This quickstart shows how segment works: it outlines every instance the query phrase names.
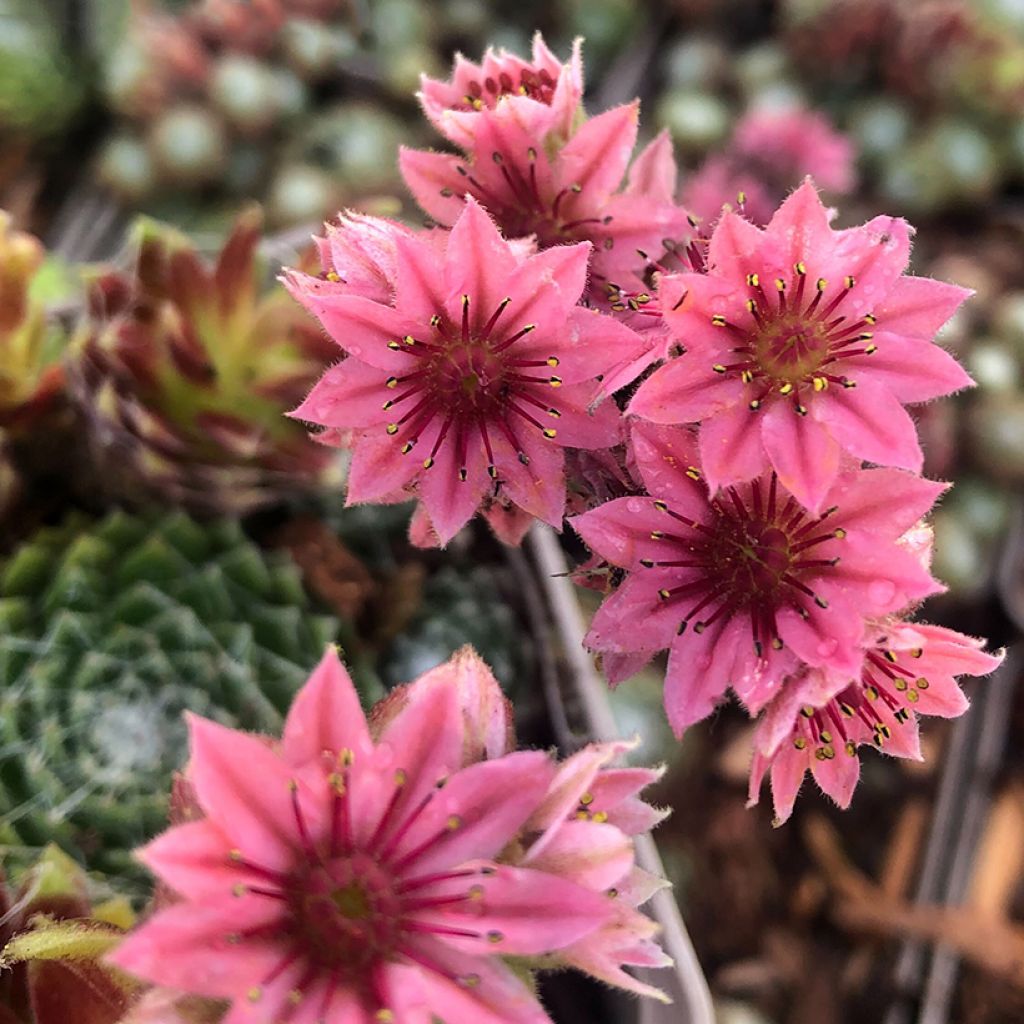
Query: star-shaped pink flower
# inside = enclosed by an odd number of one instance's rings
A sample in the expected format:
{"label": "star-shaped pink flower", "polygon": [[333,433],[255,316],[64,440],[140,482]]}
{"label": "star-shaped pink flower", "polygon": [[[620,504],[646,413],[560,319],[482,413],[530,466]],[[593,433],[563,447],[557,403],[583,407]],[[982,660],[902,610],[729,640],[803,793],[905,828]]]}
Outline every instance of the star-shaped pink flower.
{"label": "star-shaped pink flower", "polygon": [[580,112],[583,89],[581,40],[576,39],[569,61],[564,64],[556,58],[537,31],[533,39],[531,60],[527,61],[503,49],[495,51],[489,47],[479,65],[456,54],[451,80],[444,82],[423,75],[419,98],[426,116],[437,130],[455,145],[468,150],[474,148],[478,127],[489,118],[510,119],[540,140],[552,134],[563,139],[568,137]]}
{"label": "star-shaped pink flower", "polygon": [[586,284],[589,245],[558,246],[534,255],[504,240],[480,205],[469,199],[450,232],[393,232],[389,251],[394,267],[391,293],[368,292],[333,264],[323,279],[292,273],[287,280],[292,291],[349,356],[326,373],[293,415],[328,429],[353,432],[348,503],[390,500],[400,492],[418,496],[439,542],[446,543],[480,508],[489,509],[496,498],[558,528],[565,505],[564,446],[599,449],[615,445],[620,435],[620,414],[612,401],[594,408],[602,376],[646,348],[644,340],[611,317],[576,305]]}
{"label": "star-shaped pink flower", "polygon": [[982,651],[983,642],[946,628],[921,623],[889,621],[870,628],[861,672],[853,679],[811,668],[785,680],[780,691],[763,712],[755,736],[755,749],[750,782],[750,804],[756,804],[765,774],[770,778],[775,813],[778,821],[788,820],[805,773],[810,771],[820,788],[842,808],[848,807],[859,776],[859,746],[867,744],[894,756],[921,759],[918,718],[921,714],[949,718],[963,714],[969,705],[955,678],[960,675],[984,676],[1001,664],[1002,656]]}
{"label": "star-shaped pink flower", "polygon": [[[499,102],[493,110],[486,102],[477,112],[459,114],[443,107],[452,102],[452,92],[433,89],[423,97],[432,119],[465,153],[461,156],[402,148],[399,161],[403,177],[422,208],[440,224],[454,224],[468,195],[484,205],[507,238],[534,236],[540,248],[583,240],[593,242],[591,293],[602,302],[610,285],[639,293],[635,285],[650,260],[663,254],[664,240],[682,237],[690,231],[685,211],[675,203],[676,165],[668,133],[662,132],[631,161],[638,134],[639,101],[619,106],[592,118],[581,118],[579,106],[567,127],[561,114],[552,125],[537,117],[534,102],[522,117],[517,112],[526,104]],[[466,61],[456,64],[456,77],[475,74]]]}
{"label": "star-shaped pink flower", "polygon": [[189,775],[203,818],[173,828],[142,850],[142,859],[181,899],[137,929],[111,957],[123,969],[164,986],[230,1001],[229,1024],[277,1024],[282,1021],[379,1022],[471,1020],[496,1024],[551,1024],[532,992],[504,961],[509,956],[533,957],[571,947],[614,917],[613,902],[579,871],[575,881],[539,865],[511,865],[499,857],[545,803],[556,768],[542,751],[513,753],[461,767],[466,751],[464,713],[453,685],[422,686],[373,738],[351,682],[332,649],[292,705],[280,746],[194,717]]}
{"label": "star-shaped pink flower", "polygon": [[711,490],[752,479],[772,468],[783,486],[812,512],[821,511],[840,471],[842,451],[876,464],[921,471],[922,455],[913,421],[903,406],[942,396],[972,384],[967,374],[932,338],[970,293],[953,285],[904,275],[909,256],[911,228],[901,219],[881,216],[860,227],[836,231],[829,226],[828,215],[809,179],[784,202],[764,231],[731,212],[722,217],[710,240],[708,274],[676,274],[662,279],[660,300],[667,324],[687,351],[659,368],[640,388],[627,411],[659,424],[700,423],[701,461]]}
{"label": "star-shaped pink flower", "polygon": [[942,589],[924,568],[916,550],[901,542],[945,487],[898,470],[844,468],[826,494],[824,513],[809,513],[771,470],[709,498],[693,436],[686,428],[641,426],[631,432],[635,458],[650,497],[621,497],[569,521],[589,547],[606,561],[627,571],[625,579],[597,610],[587,640],[591,649],[612,654],[630,671],[659,650],[670,649],[664,697],[669,721],[677,733],[709,714],[729,687],[755,712],[775,695],[782,680],[804,664],[856,676],[863,660],[861,645],[867,619],[893,613]]}

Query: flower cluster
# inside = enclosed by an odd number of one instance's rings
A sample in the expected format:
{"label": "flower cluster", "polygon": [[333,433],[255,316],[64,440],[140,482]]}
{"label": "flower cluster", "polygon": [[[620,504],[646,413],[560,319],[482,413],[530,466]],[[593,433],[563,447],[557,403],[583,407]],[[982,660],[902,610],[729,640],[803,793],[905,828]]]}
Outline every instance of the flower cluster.
{"label": "flower cluster", "polygon": [[280,741],[235,731],[198,717],[191,720],[192,748],[186,783],[195,794],[188,819],[152,842],[140,855],[171,893],[165,906],[116,950],[116,965],[167,988],[233,1002],[228,1019],[263,1024],[287,1020],[407,1022],[434,1019],[541,1024],[550,1021],[526,979],[536,969],[572,966],[633,992],[661,997],[661,993],[627,974],[622,965],[661,966],[668,961],[652,939],[656,926],[636,909],[664,883],[634,866],[632,836],[647,831],[664,816],[637,795],[660,775],[658,771],[608,766],[628,744],[591,745],[558,766],[543,751],[514,751],[510,708],[489,670],[469,648],[392,695],[366,719],[348,674],[331,648],[294,702]]}
{"label": "flower cluster", "polygon": [[[411,535],[418,544],[446,544],[479,510],[505,542],[518,543],[534,517],[559,527],[566,512],[599,563],[617,567],[587,640],[615,683],[667,648],[666,711],[677,733],[709,714],[729,688],[761,722],[753,779],[772,775],[780,818],[788,813],[803,767],[848,758],[839,769],[814,774],[844,804],[855,779],[857,744],[867,741],[898,754],[916,754],[916,712],[956,713],[954,674],[987,672],[996,662],[968,638],[907,624],[917,604],[943,588],[929,574],[930,534],[921,521],[945,487],[920,477],[923,458],[909,407],[958,391],[972,380],[933,338],[969,293],[957,286],[907,275],[912,228],[893,216],[838,231],[809,177],[771,213],[783,177],[804,165],[838,193],[851,186],[850,147],[816,114],[750,115],[732,144],[736,160],[763,185],[756,208],[710,209],[705,229],[676,200],[676,166],[668,136],[659,135],[633,159],[639,111],[637,102],[586,116],[579,45],[562,65],[537,36],[530,61],[490,50],[479,65],[458,57],[450,82],[424,78],[419,99],[430,122],[459,153],[401,151],[405,181],[436,226],[420,231],[348,213],[326,229],[320,275],[289,273],[286,283],[345,353],[293,414],[321,428],[323,440],[352,447],[348,502],[419,500]],[[916,631],[930,690],[893,654],[907,630]]]}

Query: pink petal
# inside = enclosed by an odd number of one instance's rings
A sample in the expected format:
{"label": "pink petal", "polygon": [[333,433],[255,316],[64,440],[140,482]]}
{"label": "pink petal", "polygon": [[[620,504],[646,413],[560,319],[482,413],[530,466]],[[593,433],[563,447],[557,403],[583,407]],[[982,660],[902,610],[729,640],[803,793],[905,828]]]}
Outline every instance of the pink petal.
{"label": "pink petal", "polygon": [[660,559],[664,552],[664,542],[651,539],[651,532],[664,526],[664,513],[656,509],[654,498],[636,497],[615,499],[570,520],[570,524],[591,550],[615,565],[634,570],[641,569],[641,559]]}
{"label": "pink petal", "polygon": [[620,106],[585,121],[559,155],[559,173],[563,186],[579,185],[583,194],[597,205],[617,189],[625,174],[636,140],[639,112],[639,101]]}
{"label": "pink petal", "polygon": [[875,304],[897,283],[909,263],[910,241],[913,230],[903,219],[887,216],[879,216],[861,226],[836,233],[836,243],[831,259],[837,277],[853,276],[856,285],[839,310],[848,316],[862,316],[866,313],[875,313]]}
{"label": "pink petal", "polygon": [[400,444],[380,428],[373,434],[367,432],[360,435],[355,441],[349,471],[346,504],[351,505],[377,501],[405,487],[421,469],[422,465],[413,452],[403,456]]}
{"label": "pink petal", "polygon": [[954,357],[935,343],[906,338],[893,333],[875,331],[876,352],[843,360],[841,369],[859,383],[865,376],[886,387],[901,403],[918,403],[949,394],[973,385],[972,379]]}
{"label": "pink petal", "polygon": [[503,694],[493,672],[473,648],[467,646],[462,648],[444,663],[418,677],[406,690],[406,697],[410,698],[420,691],[441,688],[449,689],[457,695],[464,724],[462,766],[484,760],[500,757],[516,748],[511,704]]}
{"label": "pink petal", "polygon": [[328,368],[303,402],[289,416],[322,426],[338,428],[359,428],[386,424],[393,415],[382,409],[389,393],[384,385],[390,376],[389,372],[350,358]]}
{"label": "pink petal", "polygon": [[617,653],[639,651],[649,656],[650,652],[662,650],[670,646],[677,632],[681,617],[680,611],[669,602],[661,600],[658,593],[660,587],[671,586],[679,582],[679,570],[662,572],[647,570],[641,573],[631,574],[603,603],[594,616],[585,642],[590,649]]}
{"label": "pink petal", "polygon": [[464,205],[463,196],[466,190],[466,179],[455,170],[464,163],[463,159],[451,155],[417,150],[402,146],[399,150],[399,169],[407,186],[422,209],[439,223],[450,225],[456,221]]}
{"label": "pink petal", "polygon": [[388,348],[388,342],[407,336],[420,334],[423,325],[391,307],[356,295],[346,294],[333,294],[304,300],[304,304],[321,322],[324,328],[334,341],[353,357],[380,369],[395,372],[408,371],[415,365],[413,359],[405,353]]}
{"label": "pink petal", "polygon": [[769,465],[761,434],[763,412],[751,411],[745,403],[718,412],[702,423],[699,434],[701,461],[709,490],[713,494],[721,487],[752,479],[766,470]]}
{"label": "pink petal", "polygon": [[[483,958],[461,952],[438,941],[410,943],[412,954],[424,964],[436,965],[435,971],[422,966],[391,965],[388,969],[392,979],[389,986],[392,991],[417,998],[429,1009],[431,1018],[454,1022],[470,1021],[474,1024],[553,1024],[526,984],[498,957]],[[474,985],[460,984],[458,978],[476,978]],[[395,1006],[405,1009],[399,1001]],[[406,1024],[403,1016],[399,1024]]]}
{"label": "pink petal", "polygon": [[430,244],[425,238],[409,235],[400,235],[395,238],[396,262],[395,305],[413,319],[425,324],[436,314],[442,313],[448,292],[437,245]]}
{"label": "pink petal", "polygon": [[806,773],[808,758],[805,752],[797,751],[790,745],[785,745],[771,763],[771,783],[773,803],[776,820],[780,823],[787,821],[791,815],[800,786]]}
{"label": "pink petal", "polygon": [[[614,401],[606,400],[593,408],[594,387],[588,383],[560,387],[556,396],[544,395],[560,413],[557,418],[550,418],[550,426],[557,431],[555,439],[559,445],[586,449],[610,448],[621,440],[622,428],[622,416]],[[542,410],[530,408],[531,413],[544,422],[548,418]]]}
{"label": "pink petal", "polygon": [[797,262],[806,261],[810,264],[819,253],[828,253],[835,244],[835,234],[830,227],[828,211],[821,201],[816,188],[810,178],[805,178],[802,184],[785,199],[768,224],[765,232],[780,260],[780,269],[790,271]]}
{"label": "pink petal", "polygon": [[811,763],[811,771],[820,788],[842,809],[848,808],[855,788],[859,779],[860,763],[858,755],[847,753],[842,744],[835,744],[835,757],[820,761],[815,758]]}
{"label": "pink petal", "polygon": [[[524,751],[469,766],[453,775],[447,785],[436,793],[397,847],[394,856],[406,878],[421,877],[472,859],[494,857],[512,839],[543,797],[554,773],[554,767],[544,753]],[[452,820],[458,821],[455,828],[450,827]]]}
{"label": "pink petal", "polygon": [[752,272],[761,273],[760,251],[764,241],[764,232],[736,213],[728,212],[721,217],[712,234],[708,249],[708,263],[712,272],[733,281],[742,282]]}
{"label": "pink petal", "polygon": [[234,885],[244,880],[244,874],[229,856],[232,844],[217,827],[207,819],[174,827],[159,836],[137,852],[137,857],[163,882],[182,896],[198,900],[230,896]]}
{"label": "pink petal", "polygon": [[482,329],[508,293],[509,271],[516,263],[507,241],[502,238],[493,221],[475,199],[469,197],[449,236],[445,272],[448,310],[454,324],[460,324],[463,316],[462,302],[465,295],[470,298],[469,319],[471,331]]}
{"label": "pink petal", "polygon": [[[698,521],[704,519],[708,511],[706,488],[699,482],[699,456],[696,436],[690,428],[657,425],[638,420],[630,420],[630,440],[635,460],[645,487],[652,496],[670,501],[673,511]],[[661,525],[652,521],[650,529],[659,529]]]}
{"label": "pink petal", "polygon": [[[628,413],[661,424],[696,423],[743,403],[746,387],[734,376],[716,373],[712,368],[713,362],[701,355],[688,352],[670,360],[656,370],[639,388],[627,408]],[[745,401],[742,408],[747,411]]]}
{"label": "pink petal", "polygon": [[[411,691],[408,700],[384,728],[378,739],[372,763],[366,767],[369,778],[355,775],[353,803],[358,811],[359,820],[353,824],[357,834],[377,827],[385,807],[384,801],[378,801],[368,794],[379,791],[374,782],[383,782],[389,800],[394,791],[396,771],[403,775],[403,783],[389,819],[396,829],[415,817],[424,799],[435,792],[437,783],[459,769],[463,754],[463,722],[456,692],[449,687],[432,687]],[[386,829],[377,836],[382,842],[393,829]]]}
{"label": "pink petal", "polygon": [[466,425],[465,458],[459,459],[459,443],[455,437],[448,437],[434,457],[433,466],[421,473],[419,485],[420,496],[441,545],[446,545],[473,517],[492,485],[487,469],[487,460],[480,436],[472,425]]}
{"label": "pink petal", "polygon": [[899,538],[929,512],[937,499],[948,488],[947,484],[924,479],[902,470],[876,468],[841,474],[834,489],[829,496],[829,501],[839,507],[835,523],[843,528],[892,539]]}
{"label": "pink petal", "polygon": [[[549,340],[548,353],[557,355],[560,361],[557,373],[566,384],[593,380],[621,365],[633,360],[649,348],[646,339],[613,317],[588,308],[578,307],[571,310],[567,323],[563,321],[559,326],[560,342],[553,351]],[[531,349],[540,355],[541,341],[531,341]]]}
{"label": "pink petal", "polygon": [[600,657],[600,667],[610,687],[614,687],[638,674],[653,658],[657,650],[620,653],[603,652]]}
{"label": "pink petal", "polygon": [[961,304],[973,294],[971,290],[931,279],[908,276],[903,276],[895,282],[883,301],[874,310],[880,329],[890,334],[903,335],[930,340],[951,317]]}
{"label": "pink petal", "polygon": [[560,530],[565,506],[565,485],[564,456],[561,449],[554,441],[534,435],[540,434],[533,428],[519,428],[518,436],[528,464],[523,463],[504,435],[495,436],[495,431],[491,429],[491,441],[505,497],[532,515]]}
{"label": "pink petal", "polygon": [[542,853],[526,862],[530,868],[566,878],[595,891],[603,891],[611,888],[631,870],[634,858],[632,841],[623,831],[611,824],[574,820],[561,823]]}
{"label": "pink petal", "polygon": [[765,449],[781,484],[807,509],[815,515],[819,514],[838,473],[840,449],[827,428],[810,414],[799,416],[791,403],[784,401],[774,401],[763,414],[761,435]]}
{"label": "pink petal", "polygon": [[827,587],[843,586],[852,593],[851,586],[860,590],[851,598],[860,608],[862,614],[878,616],[898,611],[929,596],[942,592],[944,588],[934,580],[913,553],[895,545],[879,544],[877,536],[851,531],[842,542],[843,555],[834,578],[828,580]]}
{"label": "pink petal", "polygon": [[667,130],[662,130],[635,158],[629,170],[626,194],[642,196],[646,201],[669,203],[673,202],[676,189],[677,170],[671,138]]}
{"label": "pink petal", "polygon": [[337,648],[329,646],[319,664],[292,703],[284,727],[282,741],[282,758],[297,767],[310,763],[322,763],[325,751],[334,756],[344,750],[351,750],[359,759],[367,754],[372,745],[358,694],[349,674],[340,659]]}
{"label": "pink petal", "polygon": [[[553,329],[557,330],[564,326],[564,319],[572,313],[584,290],[591,248],[590,242],[569,245],[556,245],[530,256],[517,267],[508,279],[507,294],[512,300],[499,322],[509,336],[528,324],[536,324],[541,337],[550,337]],[[539,344],[533,335],[526,335],[516,351],[529,351],[531,345]],[[597,372],[591,364],[585,376],[578,379],[592,379]]]}
{"label": "pink petal", "polygon": [[456,948],[505,955],[543,955],[568,946],[598,928],[611,917],[612,907],[607,896],[559,876],[528,868],[516,868],[503,865],[489,865],[492,872],[484,876],[475,884],[484,891],[481,901],[454,905],[451,909],[422,911],[423,920],[454,928],[479,931],[480,938],[445,937],[445,941]]}
{"label": "pink petal", "polygon": [[843,448],[859,458],[886,466],[893,466],[916,472],[921,472],[923,457],[913,420],[892,393],[883,385],[862,376],[856,381],[857,387],[829,389],[818,397],[816,408],[820,407],[820,419],[830,428],[832,435]]}
{"label": "pink petal", "polygon": [[[283,948],[252,943],[232,943],[227,940],[230,933],[266,923],[279,913],[279,907],[270,900],[238,900],[228,897],[225,901],[179,904],[162,911],[134,931],[107,959],[129,973],[153,982],[200,995],[228,998],[241,995],[268,974],[285,957]],[[273,914],[268,917],[268,903]]]}
{"label": "pink petal", "polygon": [[749,623],[742,616],[733,616],[727,623],[714,623],[699,633],[691,626],[672,643],[665,680],[664,701],[669,723],[678,738],[691,725],[708,716],[726,694],[738,645],[751,642]]}
{"label": "pink petal", "polygon": [[298,786],[295,796],[312,834],[319,825],[320,809],[308,788],[296,777],[294,768],[283,761],[261,739],[189,714],[187,718],[191,737],[190,777],[200,804],[209,817],[244,855],[268,867],[276,868],[290,863],[299,841],[292,787]]}
{"label": "pink petal", "polygon": [[498,540],[511,547],[519,547],[534,520],[532,516],[517,507],[497,502],[493,502],[485,509],[483,514],[488,523]]}
{"label": "pink petal", "polygon": [[712,316],[722,315],[730,322],[745,330],[753,330],[756,326],[745,304],[749,296],[743,277],[736,280],[721,272],[702,274],[687,272],[657,277],[657,287],[664,319],[674,338],[696,357],[705,358],[709,366],[717,362],[733,362],[730,350],[736,344],[728,329],[714,325]]}
{"label": "pink petal", "polygon": [[863,661],[863,653],[859,646],[863,631],[862,620],[844,618],[834,613],[828,614],[816,608],[805,618],[793,608],[787,607],[776,612],[777,628],[786,648],[807,665],[824,667],[838,675],[843,675],[851,679],[859,677]]}

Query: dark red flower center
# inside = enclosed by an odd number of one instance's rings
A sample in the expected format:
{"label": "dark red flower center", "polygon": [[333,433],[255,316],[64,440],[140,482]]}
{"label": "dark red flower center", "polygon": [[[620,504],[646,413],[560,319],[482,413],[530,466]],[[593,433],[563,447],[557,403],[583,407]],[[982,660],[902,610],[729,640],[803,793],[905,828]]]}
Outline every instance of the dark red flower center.
{"label": "dark red flower center", "polygon": [[[230,851],[229,860],[248,880],[233,887],[236,897],[257,896],[279,903],[282,912],[268,923],[225,936],[228,943],[276,944],[282,954],[275,967],[246,994],[254,1004],[263,999],[266,987],[289,971],[298,972],[290,997],[292,1013],[316,979],[327,981],[319,1014],[324,1016],[337,989],[358,991],[365,1005],[377,1008],[379,1021],[392,1021],[385,993],[379,990],[377,966],[388,961],[412,962],[467,988],[480,982],[477,975],[457,975],[430,960],[417,943],[417,936],[453,936],[479,940],[499,953],[504,934],[480,927],[487,912],[486,885],[493,867],[456,865],[448,869],[421,869],[417,865],[447,837],[465,826],[461,817],[453,813],[417,842],[409,843],[410,832],[444,786],[443,778],[413,806],[404,805],[409,779],[402,769],[394,771],[391,793],[371,834],[358,840],[353,833],[349,780],[354,759],[351,751],[324,754],[333,798],[326,835],[313,837],[300,804],[296,785],[291,786],[296,843],[295,859],[290,871],[273,870],[252,861],[240,850]],[[457,918],[438,919],[445,912],[459,911]]]}
{"label": "dark red flower center", "polygon": [[828,280],[820,278],[809,289],[805,263],[797,262],[792,279],[776,278],[771,297],[755,272],[745,279],[749,293],[746,306],[754,323],[741,327],[719,313],[711,317],[712,324],[728,331],[736,340],[734,361],[713,364],[714,372],[738,377],[753,388],[750,410],[757,411],[765,400],[775,393],[790,401],[796,414],[806,415],[805,401],[809,395],[832,386],[855,388],[856,382],[840,372],[842,360],[875,352],[872,328],[877,321],[871,313],[851,318],[841,312],[842,305],[857,283],[852,276],[845,277],[839,290],[830,289]]}
{"label": "dark red flower center", "polygon": [[[806,615],[808,602],[827,609],[827,603],[810,585],[834,568],[840,559],[815,557],[814,548],[845,536],[845,531],[833,522],[826,524],[838,511],[834,508],[817,517],[809,515],[792,496],[780,500],[775,473],[741,488],[730,487],[724,496],[710,500],[708,517],[699,522],[672,509],[666,501],[656,501],[654,506],[667,516],[666,529],[653,531],[650,538],[666,545],[664,558],[642,560],[646,568],[686,570],[679,585],[658,590],[662,601],[678,604],[682,613],[680,633],[690,626],[699,633],[718,620],[741,614],[749,616],[756,652],[760,653],[767,642],[779,650],[782,644],[774,619],[780,607],[793,606]],[[687,470],[692,479],[700,479],[696,469]]]}
{"label": "dark red flower center", "polygon": [[386,379],[383,410],[395,410],[395,418],[385,429],[408,455],[428,428],[438,425],[431,447],[423,459],[423,469],[431,469],[443,444],[454,444],[461,479],[465,480],[469,444],[482,444],[487,454],[489,475],[497,478],[492,443],[492,431],[504,435],[522,462],[529,463],[519,434],[524,429],[538,430],[548,440],[558,435],[554,424],[561,415],[551,392],[563,383],[552,371],[560,365],[557,356],[534,358],[518,355],[515,345],[535,330],[535,324],[504,328],[500,320],[511,299],[504,299],[480,328],[471,327],[471,297],[462,296],[462,324],[453,324],[445,314],[435,314],[420,338],[409,336],[389,343],[389,347],[415,357],[419,366],[409,372]]}
{"label": "dark red flower center", "polygon": [[792,741],[797,750],[811,749],[815,758],[820,761],[833,759],[839,746],[850,756],[854,756],[861,736],[870,735],[873,744],[881,749],[892,736],[892,726],[901,726],[909,721],[914,706],[919,702],[921,693],[929,688],[929,681],[906,663],[923,656],[922,648],[899,652],[883,647],[877,647],[866,654],[864,667],[860,680],[850,685],[820,708],[804,707],[794,727]]}
{"label": "dark red flower center", "polygon": [[499,99],[504,96],[525,96],[549,106],[554,98],[557,81],[546,68],[537,69],[526,67],[517,72],[503,71],[495,75],[488,75],[481,81],[474,79],[469,81],[466,93],[463,99],[464,109],[480,110],[495,107]]}

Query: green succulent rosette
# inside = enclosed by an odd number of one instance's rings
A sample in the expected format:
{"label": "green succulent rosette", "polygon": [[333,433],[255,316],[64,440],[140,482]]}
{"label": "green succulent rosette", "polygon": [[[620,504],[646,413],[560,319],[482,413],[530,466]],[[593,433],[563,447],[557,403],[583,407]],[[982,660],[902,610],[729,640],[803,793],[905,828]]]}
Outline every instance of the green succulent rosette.
{"label": "green succulent rosette", "polygon": [[187,747],[182,713],[187,710],[233,726],[278,735],[290,701],[322,654],[325,643],[338,641],[341,623],[313,609],[294,563],[281,553],[267,555],[247,539],[235,522],[200,525],[180,512],[152,522],[116,511],[97,523],[74,518],[59,527],[42,529],[0,566],[0,848],[5,866],[23,864],[52,841],[93,868],[112,875],[138,873],[129,851],[165,827],[171,774],[182,765]]}

